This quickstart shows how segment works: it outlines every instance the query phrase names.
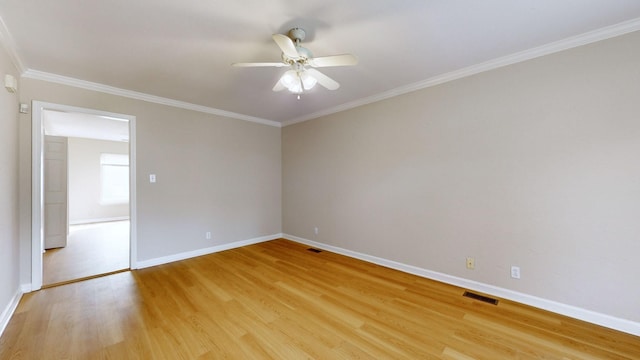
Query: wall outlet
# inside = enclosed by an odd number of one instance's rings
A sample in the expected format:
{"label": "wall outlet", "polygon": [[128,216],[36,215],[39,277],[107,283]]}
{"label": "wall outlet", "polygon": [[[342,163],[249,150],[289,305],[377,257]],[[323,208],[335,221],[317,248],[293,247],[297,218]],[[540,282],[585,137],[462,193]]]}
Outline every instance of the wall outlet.
{"label": "wall outlet", "polygon": [[314,227],[314,231],[315,235],[318,235],[319,231],[318,227]]}
{"label": "wall outlet", "polygon": [[475,269],[475,259],[472,257],[467,257],[466,260],[466,265],[467,269]]}
{"label": "wall outlet", "polygon": [[511,277],[515,279],[520,279],[520,267],[516,266],[511,266]]}
{"label": "wall outlet", "polygon": [[212,233],[210,232],[206,232],[205,234],[205,238],[209,240],[212,239]]}

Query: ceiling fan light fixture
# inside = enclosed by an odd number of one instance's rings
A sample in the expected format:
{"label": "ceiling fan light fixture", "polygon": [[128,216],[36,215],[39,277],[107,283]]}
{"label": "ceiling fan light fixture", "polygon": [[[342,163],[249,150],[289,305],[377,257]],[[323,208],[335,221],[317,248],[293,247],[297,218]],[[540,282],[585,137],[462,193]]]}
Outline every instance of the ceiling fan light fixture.
{"label": "ceiling fan light fixture", "polygon": [[311,75],[304,71],[289,70],[284,73],[280,80],[280,83],[291,92],[295,94],[300,94],[305,90],[309,90],[313,88],[317,83],[317,79]]}
{"label": "ceiling fan light fixture", "polygon": [[317,79],[306,72],[301,72],[300,76],[303,86],[305,90],[311,90],[317,83]]}
{"label": "ceiling fan light fixture", "polygon": [[288,88],[289,91],[295,94],[299,94],[303,92],[303,86],[299,78],[298,81],[295,82],[290,86]]}
{"label": "ceiling fan light fixture", "polygon": [[296,82],[300,82],[297,78],[297,72],[293,70],[287,70],[283,75],[280,80],[281,83],[288,89],[293,86]]}

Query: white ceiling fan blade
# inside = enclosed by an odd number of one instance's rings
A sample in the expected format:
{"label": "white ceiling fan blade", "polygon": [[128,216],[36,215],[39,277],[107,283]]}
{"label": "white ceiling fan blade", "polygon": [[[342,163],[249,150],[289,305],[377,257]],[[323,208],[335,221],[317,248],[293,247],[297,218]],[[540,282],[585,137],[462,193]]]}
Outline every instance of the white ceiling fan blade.
{"label": "white ceiling fan blade", "polygon": [[307,69],[306,71],[318,81],[318,83],[329,90],[335,90],[339,88],[340,84],[334,80],[320,72],[314,69]]}
{"label": "white ceiling fan blade", "polygon": [[313,58],[310,62],[311,66],[316,67],[321,67],[344,66],[350,66],[358,64],[358,59],[354,55],[350,54],[341,54],[337,55],[320,57]]}
{"label": "white ceiling fan blade", "polygon": [[276,34],[272,35],[273,39],[284,54],[288,57],[294,59],[298,59],[299,55],[293,42],[288,36],[281,34]]}
{"label": "white ceiling fan blade", "polygon": [[287,66],[289,65],[281,62],[252,62],[250,63],[233,63],[232,66],[237,67],[282,67]]}

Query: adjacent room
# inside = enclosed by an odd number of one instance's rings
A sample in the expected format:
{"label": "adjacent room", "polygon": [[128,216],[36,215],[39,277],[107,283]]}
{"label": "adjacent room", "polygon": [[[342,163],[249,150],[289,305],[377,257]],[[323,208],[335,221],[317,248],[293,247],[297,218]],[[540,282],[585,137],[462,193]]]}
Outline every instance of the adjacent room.
{"label": "adjacent room", "polygon": [[0,359],[249,359],[640,359],[640,264],[635,260],[640,252],[640,2],[634,0],[552,1],[316,1],[234,2],[173,1],[47,2],[8,0],[0,4],[0,194]]}
{"label": "adjacent room", "polygon": [[43,203],[44,232],[43,277],[42,284],[46,287],[129,269],[130,246],[129,241],[129,127],[127,120],[80,113],[47,110],[42,113],[43,149]]}

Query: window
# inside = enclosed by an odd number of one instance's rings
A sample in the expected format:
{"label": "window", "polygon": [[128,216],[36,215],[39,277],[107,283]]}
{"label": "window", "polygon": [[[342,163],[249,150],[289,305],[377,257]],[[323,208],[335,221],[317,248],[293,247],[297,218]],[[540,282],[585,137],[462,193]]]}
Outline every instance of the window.
{"label": "window", "polygon": [[101,178],[101,203],[106,204],[121,204],[129,202],[129,156],[126,154],[118,154],[102,153],[100,158]]}

